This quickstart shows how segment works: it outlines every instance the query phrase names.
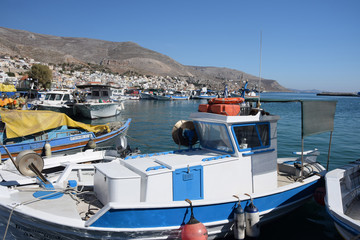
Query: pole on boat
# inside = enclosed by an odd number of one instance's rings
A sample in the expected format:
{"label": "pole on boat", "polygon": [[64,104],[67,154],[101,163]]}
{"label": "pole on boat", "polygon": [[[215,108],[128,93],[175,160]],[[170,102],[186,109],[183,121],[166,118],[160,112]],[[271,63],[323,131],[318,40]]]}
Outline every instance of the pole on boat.
{"label": "pole on boat", "polygon": [[17,165],[10,152],[6,146],[4,145],[1,146],[4,148],[8,155],[11,160],[16,168],[17,168]]}
{"label": "pole on boat", "polygon": [[333,131],[330,131],[330,138],[329,143],[328,156],[326,168],[326,171],[328,171],[329,167],[330,155],[331,147],[332,137]]}
{"label": "pole on boat", "polygon": [[304,152],[304,138],[302,135],[301,146],[301,168],[300,177],[303,177],[304,176],[303,172],[304,166],[304,158],[303,160]]}
{"label": "pole on boat", "polygon": [[260,100],[261,86],[261,68],[262,52],[262,31],[260,31],[260,56],[259,71],[259,96],[257,105],[259,106],[256,106],[260,109],[261,104]]}

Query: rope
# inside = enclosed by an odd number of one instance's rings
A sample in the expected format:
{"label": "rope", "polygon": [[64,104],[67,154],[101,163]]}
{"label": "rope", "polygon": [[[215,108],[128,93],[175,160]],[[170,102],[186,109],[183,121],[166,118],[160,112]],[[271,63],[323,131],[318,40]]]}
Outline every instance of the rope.
{"label": "rope", "polygon": [[22,205],[20,204],[16,204],[12,209],[9,216],[6,227],[3,239],[4,240],[6,239],[7,234],[10,223],[11,218],[14,210],[16,207]]}
{"label": "rope", "polygon": [[151,146],[148,144],[140,142],[142,141],[136,140],[136,139],[131,137],[127,134],[126,133],[126,137],[130,138],[132,141],[137,142],[150,148]]}

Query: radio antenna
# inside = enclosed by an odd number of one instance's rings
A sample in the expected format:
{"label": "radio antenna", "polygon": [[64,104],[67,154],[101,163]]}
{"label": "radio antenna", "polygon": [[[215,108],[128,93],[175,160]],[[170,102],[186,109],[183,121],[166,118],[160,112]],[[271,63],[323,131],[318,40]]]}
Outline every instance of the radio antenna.
{"label": "radio antenna", "polygon": [[259,91],[258,103],[258,107],[259,109],[261,105],[260,101],[261,87],[261,70],[262,54],[262,31],[260,31],[260,57],[259,72],[259,87],[258,91]]}

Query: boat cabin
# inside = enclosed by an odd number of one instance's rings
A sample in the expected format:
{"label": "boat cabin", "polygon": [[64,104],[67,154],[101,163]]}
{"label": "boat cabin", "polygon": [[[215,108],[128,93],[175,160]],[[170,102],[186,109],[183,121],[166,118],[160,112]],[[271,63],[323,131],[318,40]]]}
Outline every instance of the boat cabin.
{"label": "boat cabin", "polygon": [[70,90],[63,90],[65,91],[59,90],[55,90],[57,91],[50,91],[45,93],[45,96],[43,102],[42,100],[42,104],[54,105],[58,105],[67,103],[71,103],[73,99],[72,92],[71,94]]}
{"label": "boat cabin", "polygon": [[[253,194],[259,192],[269,191],[278,187],[277,176],[277,153],[276,132],[278,116],[268,115],[260,111],[256,114],[243,116],[232,116],[203,112],[198,112],[190,115],[194,125],[201,147],[159,153],[130,156],[121,161],[121,164],[100,164],[96,166],[94,191],[104,205],[110,202],[162,202],[183,201],[187,198],[194,200],[214,200],[226,197],[230,198],[235,194],[246,193]],[[109,191],[115,188],[119,191]]]}
{"label": "boat cabin", "polygon": [[86,84],[82,85],[77,85],[77,88],[82,89],[87,92],[86,97],[86,101],[99,101],[100,99],[104,101],[109,101],[112,94],[111,95],[111,90],[109,85],[97,84]]}

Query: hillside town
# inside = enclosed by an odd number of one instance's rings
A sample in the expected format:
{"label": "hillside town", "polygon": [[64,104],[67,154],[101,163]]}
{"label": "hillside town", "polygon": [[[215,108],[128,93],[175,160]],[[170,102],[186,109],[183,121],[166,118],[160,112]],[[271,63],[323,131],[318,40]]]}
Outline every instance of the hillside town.
{"label": "hillside town", "polygon": [[62,66],[57,66],[50,64],[37,62],[33,59],[5,56],[0,56],[0,83],[5,84],[9,84],[17,86],[20,79],[26,77],[26,72],[31,69],[32,64],[40,64],[48,66],[52,71],[53,76],[51,86],[55,89],[60,89],[64,88],[73,89],[78,84],[93,82],[108,84],[115,88],[126,89],[124,90],[141,89],[163,89],[190,90],[195,90],[194,84],[190,84],[186,81],[180,79],[176,77],[148,76],[140,76],[133,74],[133,76],[90,70],[84,71],[64,70]]}

